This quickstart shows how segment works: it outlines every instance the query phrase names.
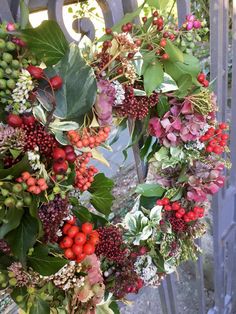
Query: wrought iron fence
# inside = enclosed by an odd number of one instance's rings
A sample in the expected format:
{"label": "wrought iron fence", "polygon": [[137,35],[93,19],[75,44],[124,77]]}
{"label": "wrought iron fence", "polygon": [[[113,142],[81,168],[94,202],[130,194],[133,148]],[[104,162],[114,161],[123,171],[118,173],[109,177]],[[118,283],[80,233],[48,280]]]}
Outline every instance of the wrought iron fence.
{"label": "wrought iron fence", "polygon": [[[231,314],[236,313],[236,194],[236,136],[236,107],[233,102],[236,98],[236,0],[210,0],[210,25],[211,33],[210,42],[211,64],[211,78],[214,82],[214,90],[218,98],[219,112],[218,114],[220,119],[225,120],[230,119],[231,123],[231,138],[232,168],[227,185],[220,194],[218,193],[213,202],[213,234],[214,256],[214,269],[211,270],[214,277],[214,307],[210,309],[206,309],[204,286],[203,256],[200,256],[196,264],[196,280],[198,295],[198,305],[199,313],[204,314]],[[101,7],[103,14],[106,26],[110,27],[121,19],[125,13],[133,11],[137,6],[137,0],[97,0],[97,4]],[[65,1],[61,0],[28,0],[27,2],[31,11],[47,9],[49,18],[57,21],[70,41],[72,39],[64,24],[62,11],[63,5],[74,2],[70,0]],[[163,314],[178,314],[182,312],[178,305],[176,298],[175,287],[175,275],[171,274],[165,279],[159,289],[160,300]],[[0,13],[0,19],[9,21],[19,19],[19,0],[1,0]],[[180,25],[184,20],[185,16],[190,10],[191,0],[177,0],[178,17]],[[92,22],[82,18],[78,23],[78,29],[89,36],[93,33],[93,26]],[[137,151],[139,146],[134,147],[135,160],[139,178],[143,177],[141,162]],[[232,80],[228,83],[229,73],[228,65],[229,63],[229,57],[232,53]],[[231,12],[231,21],[229,24],[229,12]],[[193,313],[190,308],[188,313]]]}

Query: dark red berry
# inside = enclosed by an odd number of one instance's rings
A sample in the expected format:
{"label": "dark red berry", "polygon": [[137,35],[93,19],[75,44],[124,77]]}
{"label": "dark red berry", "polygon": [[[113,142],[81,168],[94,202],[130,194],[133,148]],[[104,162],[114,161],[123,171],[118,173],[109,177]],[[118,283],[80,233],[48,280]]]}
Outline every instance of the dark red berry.
{"label": "dark red berry", "polygon": [[50,79],[50,83],[53,89],[56,90],[60,89],[62,87],[63,83],[63,81],[61,77],[57,75],[51,78]]}
{"label": "dark red berry", "polygon": [[33,115],[25,114],[22,116],[23,122],[25,125],[31,125],[35,124],[36,120]]}
{"label": "dark red berry", "polygon": [[7,118],[7,121],[8,125],[9,125],[15,128],[18,127],[22,126],[23,122],[23,121],[18,115],[14,114],[9,114]]}
{"label": "dark red berry", "polygon": [[27,70],[31,75],[33,78],[37,79],[41,79],[43,77],[44,73],[44,72],[42,68],[31,65],[30,64],[27,68]]}
{"label": "dark red berry", "polygon": [[61,162],[55,162],[53,165],[53,171],[57,174],[65,174],[68,168],[68,163],[65,161]]}
{"label": "dark red berry", "polygon": [[61,162],[65,160],[66,156],[66,155],[65,151],[61,148],[56,147],[53,151],[53,159],[58,162]]}

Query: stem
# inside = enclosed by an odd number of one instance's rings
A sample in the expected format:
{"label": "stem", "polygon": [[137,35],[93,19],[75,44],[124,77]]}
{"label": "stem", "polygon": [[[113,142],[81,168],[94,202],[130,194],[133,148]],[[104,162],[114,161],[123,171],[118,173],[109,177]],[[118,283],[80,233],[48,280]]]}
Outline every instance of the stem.
{"label": "stem", "polygon": [[120,52],[118,52],[118,53],[114,55],[110,61],[99,71],[98,75],[100,75],[104,70],[108,68],[111,63],[119,56]]}

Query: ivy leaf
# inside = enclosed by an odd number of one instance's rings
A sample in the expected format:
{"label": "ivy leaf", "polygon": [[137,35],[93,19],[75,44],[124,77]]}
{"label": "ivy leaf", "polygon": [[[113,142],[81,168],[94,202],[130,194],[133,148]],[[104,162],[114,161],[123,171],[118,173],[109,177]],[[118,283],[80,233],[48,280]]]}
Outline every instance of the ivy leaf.
{"label": "ivy leaf", "polygon": [[90,194],[91,192],[91,197],[90,201],[91,203],[95,208],[97,210],[106,216],[110,215],[112,203],[114,198],[112,195],[111,191],[112,189],[114,184],[112,180],[107,178],[104,174],[100,173],[101,174],[97,174],[94,178],[94,181],[89,189]]}
{"label": "ivy leaf", "polygon": [[172,62],[183,62],[184,60],[184,56],[181,50],[177,47],[168,39],[167,39],[165,48],[165,52],[169,55],[169,60]]}
{"label": "ivy leaf", "polygon": [[140,208],[143,207],[146,209],[149,209],[150,210],[155,206],[157,198],[156,196],[152,197],[148,197],[141,195],[140,200]]}
{"label": "ivy leaf", "polygon": [[48,250],[41,246],[39,246],[34,249],[33,255],[28,256],[27,262],[28,261],[29,266],[31,266],[35,271],[44,276],[49,276],[56,273],[58,271],[65,265],[67,264],[67,260],[63,258],[59,257],[56,257],[48,255]]}
{"label": "ivy leaf", "polygon": [[22,30],[23,38],[27,43],[27,46],[32,53],[36,54],[38,59],[42,60],[47,65],[53,65],[59,62],[63,58],[67,51],[69,47],[68,43],[62,31],[59,26],[55,21],[50,20],[48,21],[43,21],[41,25],[36,28]]}
{"label": "ivy leaf", "polygon": [[[79,122],[83,121],[85,113],[89,112],[95,102],[97,93],[97,88],[96,79],[92,68],[88,65],[82,57],[79,49],[76,44],[71,44],[70,49],[61,61],[53,68],[49,68],[45,71],[49,77],[56,75],[56,74],[62,77],[63,81],[63,85],[61,89],[55,92],[57,106],[54,115],[59,118]],[[41,91],[38,97],[39,102],[43,105],[46,110],[52,110],[51,106],[48,101],[47,94]],[[44,89],[43,82],[40,88]]]}
{"label": "ivy leaf", "polygon": [[48,303],[42,299],[38,297],[37,296],[34,300],[34,301],[30,309],[29,314],[50,314],[50,307]]}
{"label": "ivy leaf", "polygon": [[178,83],[179,89],[175,94],[177,97],[182,98],[188,94],[188,91],[190,87],[191,87],[193,83],[192,82],[192,78],[190,74],[184,74],[179,78]]}
{"label": "ivy leaf", "polygon": [[20,225],[13,231],[7,234],[6,239],[7,242],[11,248],[11,250],[15,256],[19,258],[20,262],[25,265],[26,259],[26,255],[29,249],[33,246],[36,241],[37,236],[38,232],[38,222],[36,218],[32,217],[29,213],[25,212],[24,216],[22,218]]}
{"label": "ivy leaf", "polygon": [[7,169],[0,169],[0,179],[3,179],[9,176],[13,177],[11,178],[16,178],[20,176],[20,174],[24,171],[30,171],[32,170],[29,164],[28,157],[27,159],[27,155],[25,155],[22,159],[22,160],[18,162],[18,163],[11,167]]}
{"label": "ivy leaf", "polygon": [[23,209],[11,208],[10,207],[7,211],[6,217],[4,217],[4,220],[7,221],[0,226],[0,239],[2,239],[7,233],[16,228],[19,226],[21,219],[23,215],[24,211]]}
{"label": "ivy leaf", "polygon": [[149,197],[154,197],[154,196],[158,198],[162,196],[165,191],[166,190],[159,185],[157,184],[151,184],[145,183],[143,184],[139,184],[136,189],[135,192],[144,196]]}
{"label": "ivy leaf", "polygon": [[164,74],[162,66],[159,61],[156,60],[151,63],[148,66],[145,71],[143,75],[144,77],[144,88],[148,96],[150,96],[153,91],[160,86],[160,85],[163,81],[164,77]]}
{"label": "ivy leaf", "polygon": [[158,101],[157,108],[158,117],[161,118],[163,117],[165,113],[169,111],[170,107],[169,103],[168,102],[168,97],[164,96],[160,96]]}

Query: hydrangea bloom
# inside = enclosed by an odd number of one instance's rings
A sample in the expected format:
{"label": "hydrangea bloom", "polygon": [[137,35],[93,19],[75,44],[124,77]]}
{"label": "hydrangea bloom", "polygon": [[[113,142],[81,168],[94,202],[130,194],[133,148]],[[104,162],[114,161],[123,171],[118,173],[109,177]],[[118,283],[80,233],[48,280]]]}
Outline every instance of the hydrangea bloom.
{"label": "hydrangea bloom", "polygon": [[115,103],[116,95],[116,89],[112,86],[108,80],[101,80],[99,81],[98,82],[98,94],[97,101],[95,106],[96,112],[98,116],[99,122],[102,126],[103,125],[111,124],[112,120],[112,108],[114,101]]}
{"label": "hydrangea bloom", "polygon": [[150,119],[149,124],[149,134],[158,138],[159,138],[160,143],[167,147],[180,145],[182,141],[184,143],[194,141],[200,138],[202,131],[207,123],[207,117],[204,116],[198,113],[194,112],[193,107],[190,101],[186,99],[183,103],[179,103],[176,99],[170,100],[171,107],[169,111],[161,118],[155,117]]}

